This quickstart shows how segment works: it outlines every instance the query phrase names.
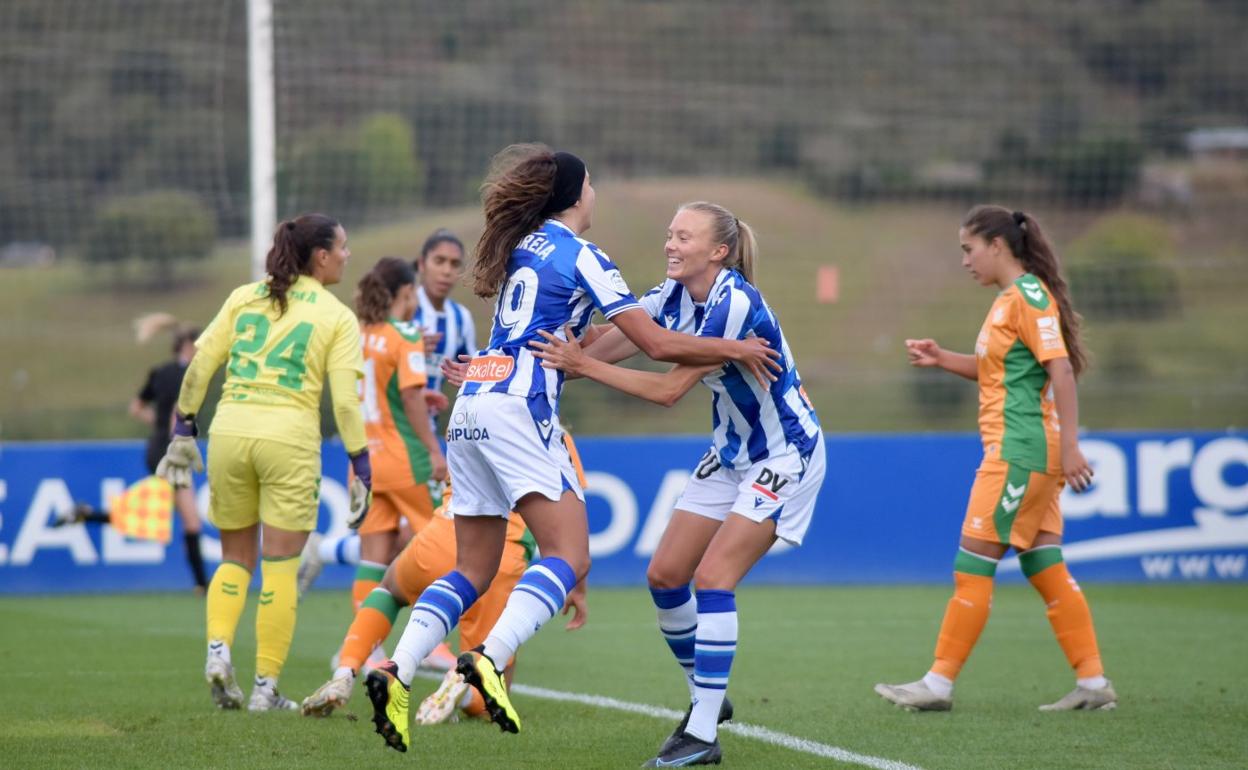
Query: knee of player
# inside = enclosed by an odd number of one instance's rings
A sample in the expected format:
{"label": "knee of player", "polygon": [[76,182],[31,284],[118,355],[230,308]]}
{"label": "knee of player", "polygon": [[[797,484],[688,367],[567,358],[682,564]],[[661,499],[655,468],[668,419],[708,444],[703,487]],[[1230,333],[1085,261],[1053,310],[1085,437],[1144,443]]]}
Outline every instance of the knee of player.
{"label": "knee of player", "polygon": [[691,577],[689,570],[681,566],[657,562],[653,559],[647,569],[647,580],[649,587],[657,589],[669,589],[678,588],[689,584]]}
{"label": "knee of player", "polygon": [[732,574],[726,570],[720,569],[713,565],[699,565],[694,574],[693,580],[695,589],[700,591],[709,590],[723,590],[730,591],[735,590],[736,580]]}
{"label": "knee of player", "polygon": [[402,605],[409,605],[413,603],[417,597],[409,596],[395,576],[395,571],[392,564],[387,570],[384,575],[380,585],[397,601]]}

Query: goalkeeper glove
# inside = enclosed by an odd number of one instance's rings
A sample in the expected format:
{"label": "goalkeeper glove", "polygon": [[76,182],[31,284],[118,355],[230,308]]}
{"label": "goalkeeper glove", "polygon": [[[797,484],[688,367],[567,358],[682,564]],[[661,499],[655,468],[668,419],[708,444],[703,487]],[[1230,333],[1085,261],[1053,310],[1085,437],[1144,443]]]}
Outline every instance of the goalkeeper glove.
{"label": "goalkeeper glove", "polygon": [[198,434],[193,415],[186,416],[178,415],[174,427],[174,435],[164,456],[157,466],[156,475],[164,479],[176,488],[190,487],[192,483],[192,472],[203,472],[204,468],[202,456],[195,438]]}
{"label": "goalkeeper glove", "polygon": [[347,524],[350,529],[357,529],[363,522],[371,503],[371,464],[367,448],[354,455],[350,456],[351,465],[354,476],[350,484],[349,493],[349,507]]}

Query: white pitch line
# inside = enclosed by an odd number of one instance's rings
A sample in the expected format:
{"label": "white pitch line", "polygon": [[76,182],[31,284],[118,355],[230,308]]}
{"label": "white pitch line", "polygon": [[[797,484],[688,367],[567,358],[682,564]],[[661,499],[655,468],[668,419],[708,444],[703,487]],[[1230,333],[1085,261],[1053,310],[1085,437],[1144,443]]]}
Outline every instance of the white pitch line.
{"label": "white pitch line", "polygon": [[[880,770],[923,770],[919,767],[890,759],[857,753],[838,747],[790,735],[759,726],[733,721],[720,726],[720,730],[799,752]],[[513,684],[512,692],[552,701],[571,702],[669,720],[680,720],[685,712],[644,704],[624,701],[609,697],[561,691],[526,684]],[[443,675],[419,670],[417,676],[439,680]]]}

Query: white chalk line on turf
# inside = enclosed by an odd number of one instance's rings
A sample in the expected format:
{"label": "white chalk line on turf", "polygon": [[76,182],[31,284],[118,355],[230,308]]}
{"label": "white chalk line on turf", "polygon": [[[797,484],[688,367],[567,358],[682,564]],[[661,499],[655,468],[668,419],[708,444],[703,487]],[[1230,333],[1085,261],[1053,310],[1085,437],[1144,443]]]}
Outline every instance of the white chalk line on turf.
{"label": "white chalk line on turf", "polygon": [[[857,753],[838,747],[790,735],[759,726],[733,721],[720,726],[720,730],[799,752],[880,770],[923,770],[917,766],[885,758]],[[681,711],[639,703],[634,703],[603,696],[560,691],[531,685],[514,684],[511,690],[520,694],[552,701],[571,702],[669,720],[679,720],[685,714]],[[443,674],[418,670],[417,676],[440,681]]]}

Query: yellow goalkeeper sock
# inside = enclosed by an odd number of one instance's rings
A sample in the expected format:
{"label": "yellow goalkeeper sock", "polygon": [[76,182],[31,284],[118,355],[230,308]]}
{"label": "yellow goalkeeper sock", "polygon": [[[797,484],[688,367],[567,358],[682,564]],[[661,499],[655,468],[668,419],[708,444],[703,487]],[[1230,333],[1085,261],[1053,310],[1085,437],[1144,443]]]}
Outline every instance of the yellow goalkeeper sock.
{"label": "yellow goalkeeper sock", "polygon": [[293,636],[296,621],[298,556],[279,559],[263,558],[261,564],[262,584],[256,619],[257,652],[256,661],[256,676],[277,679],[286,660]]}
{"label": "yellow goalkeeper sock", "polygon": [[237,562],[226,561],[221,563],[214,573],[206,594],[206,619],[208,642],[224,641],[228,646],[232,646],[236,629],[245,604],[248,586],[251,578],[251,571]]}

